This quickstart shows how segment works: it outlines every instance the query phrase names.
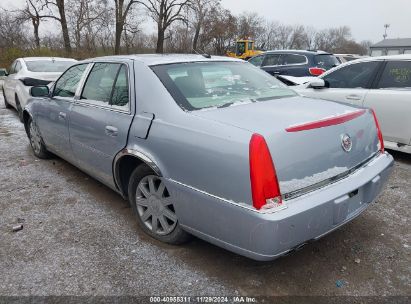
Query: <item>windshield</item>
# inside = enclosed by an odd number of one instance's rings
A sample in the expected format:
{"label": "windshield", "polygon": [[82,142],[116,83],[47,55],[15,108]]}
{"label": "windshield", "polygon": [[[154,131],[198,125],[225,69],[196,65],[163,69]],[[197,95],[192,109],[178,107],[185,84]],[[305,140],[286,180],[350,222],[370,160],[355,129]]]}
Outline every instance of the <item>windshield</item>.
{"label": "windshield", "polygon": [[236,51],[236,55],[240,56],[241,55],[245,53],[245,42],[238,42],[237,45]]}
{"label": "windshield", "polygon": [[188,110],[195,110],[214,107],[226,107],[235,104],[253,102],[260,102],[285,97],[296,96],[297,94],[267,73],[246,62],[198,62],[190,63],[153,66],[152,68],[174,98],[181,108]]}
{"label": "windshield", "polygon": [[27,61],[25,62],[28,70],[31,72],[64,72],[68,67],[72,66],[75,62],[76,61],[66,61],[46,60],[38,60],[34,61]]}
{"label": "windshield", "polygon": [[340,63],[338,59],[333,55],[329,54],[324,54],[322,55],[318,55],[314,56],[314,60],[316,65],[327,70],[339,65]]}

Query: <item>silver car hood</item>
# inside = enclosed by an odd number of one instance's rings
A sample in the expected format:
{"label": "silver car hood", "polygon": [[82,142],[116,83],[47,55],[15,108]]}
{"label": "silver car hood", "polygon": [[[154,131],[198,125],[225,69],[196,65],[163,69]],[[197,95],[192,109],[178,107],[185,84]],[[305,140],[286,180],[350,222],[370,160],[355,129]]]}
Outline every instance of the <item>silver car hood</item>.
{"label": "silver car hood", "polygon": [[[359,117],[341,124],[306,131],[294,132],[287,132],[286,129],[290,127],[333,117],[360,110],[354,107],[338,103],[315,99],[311,99],[298,96],[296,97],[286,98],[247,104],[239,104],[225,108],[195,111],[191,114],[247,130],[253,133],[258,133],[264,136],[269,147],[272,158],[276,167],[281,189],[283,193],[293,192],[320,182],[348,171],[367,160],[378,151],[378,139],[375,124],[371,113],[367,111]],[[351,151],[347,152],[342,148],[342,136],[347,135],[351,137],[353,145]]]}

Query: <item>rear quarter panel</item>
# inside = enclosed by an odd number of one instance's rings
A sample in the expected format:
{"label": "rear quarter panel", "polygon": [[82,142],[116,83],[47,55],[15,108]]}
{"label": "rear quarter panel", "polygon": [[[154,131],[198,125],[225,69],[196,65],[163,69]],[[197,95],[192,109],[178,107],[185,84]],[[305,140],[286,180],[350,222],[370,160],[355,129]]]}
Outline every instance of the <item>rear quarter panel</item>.
{"label": "rear quarter panel", "polygon": [[182,110],[177,104],[152,70],[141,63],[135,61],[136,83],[136,116],[146,113],[154,113],[154,118],[147,139],[143,139],[132,133],[136,119],[131,126],[127,148],[133,150],[141,152],[153,161],[159,167],[164,178],[181,183],[200,190],[220,197],[229,200],[251,204],[251,192],[249,180],[248,146],[251,135],[249,131],[200,118]]}

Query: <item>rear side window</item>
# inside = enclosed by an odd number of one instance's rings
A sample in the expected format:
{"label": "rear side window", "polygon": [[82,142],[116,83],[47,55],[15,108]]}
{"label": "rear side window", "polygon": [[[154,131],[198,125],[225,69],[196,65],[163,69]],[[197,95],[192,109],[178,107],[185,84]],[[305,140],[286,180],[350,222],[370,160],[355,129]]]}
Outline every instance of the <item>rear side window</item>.
{"label": "rear side window", "polygon": [[129,96],[128,79],[127,69],[125,65],[122,65],[118,74],[118,76],[114,87],[112,96],[111,101],[111,103],[114,108],[127,109],[128,109],[129,100]]}
{"label": "rear side window", "polygon": [[94,104],[108,105],[111,98],[111,95],[118,71],[120,67],[120,64],[106,63],[96,63],[93,67],[89,75],[85,84],[81,98],[83,100],[87,100]]}
{"label": "rear side window", "polygon": [[280,64],[279,62],[280,54],[267,54],[265,57],[263,64],[263,66],[275,66]]}
{"label": "rear side window", "polygon": [[323,68],[327,70],[339,65],[340,63],[337,58],[333,55],[329,54],[323,54],[319,55],[315,55],[314,58],[314,62],[317,67]]}
{"label": "rear side window", "polygon": [[89,64],[84,64],[78,65],[72,67],[65,72],[58,80],[55,85],[53,96],[66,97],[70,97],[68,98],[74,97],[80,81],[86,68]]}
{"label": "rear side window", "polygon": [[15,68],[15,73],[17,73],[21,70],[22,66],[19,60],[18,62],[17,60]]}
{"label": "rear side window", "polygon": [[368,88],[371,82],[375,75],[379,62],[375,61],[376,62],[366,62],[354,64],[349,65],[336,70],[327,75],[324,76],[323,79],[328,82],[330,88]]}
{"label": "rear side window", "polygon": [[128,79],[127,68],[124,64],[118,63],[95,63],[85,83],[83,91],[81,96],[81,100],[86,103],[91,104],[110,107],[122,110],[128,110],[129,100]]}
{"label": "rear side window", "polygon": [[303,55],[289,54],[285,54],[281,56],[282,65],[305,64],[307,61],[306,57]]}
{"label": "rear side window", "polygon": [[411,61],[392,61],[387,63],[377,88],[404,88],[411,89]]}

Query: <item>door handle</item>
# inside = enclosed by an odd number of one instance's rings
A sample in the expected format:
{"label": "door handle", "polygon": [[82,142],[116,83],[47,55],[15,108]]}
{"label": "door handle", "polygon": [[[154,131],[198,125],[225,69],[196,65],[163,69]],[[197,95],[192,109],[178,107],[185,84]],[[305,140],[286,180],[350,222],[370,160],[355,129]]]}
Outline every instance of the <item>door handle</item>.
{"label": "door handle", "polygon": [[59,116],[58,114],[59,118],[64,119],[66,119],[66,113],[62,112],[59,112]]}
{"label": "door handle", "polygon": [[118,129],[116,127],[110,126],[106,126],[105,129],[105,134],[109,136],[117,136],[118,134]]}
{"label": "door handle", "polygon": [[357,95],[349,95],[345,97],[347,98],[346,99],[350,100],[354,100],[357,101],[361,100],[361,97]]}

